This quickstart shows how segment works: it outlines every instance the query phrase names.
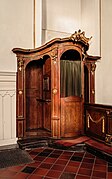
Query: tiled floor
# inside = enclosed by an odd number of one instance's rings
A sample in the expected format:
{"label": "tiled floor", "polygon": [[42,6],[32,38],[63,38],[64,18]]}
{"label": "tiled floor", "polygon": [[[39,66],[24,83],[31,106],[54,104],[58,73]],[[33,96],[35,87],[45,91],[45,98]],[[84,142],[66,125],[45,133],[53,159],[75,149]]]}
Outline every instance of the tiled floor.
{"label": "tiled floor", "polygon": [[55,178],[62,179],[112,179],[112,163],[109,163],[87,152],[77,152],[71,151],[61,150],[50,148],[37,148],[29,151],[29,153],[34,160],[34,162],[26,165],[11,167],[3,169],[0,170],[0,179],[51,179],[57,179]]}

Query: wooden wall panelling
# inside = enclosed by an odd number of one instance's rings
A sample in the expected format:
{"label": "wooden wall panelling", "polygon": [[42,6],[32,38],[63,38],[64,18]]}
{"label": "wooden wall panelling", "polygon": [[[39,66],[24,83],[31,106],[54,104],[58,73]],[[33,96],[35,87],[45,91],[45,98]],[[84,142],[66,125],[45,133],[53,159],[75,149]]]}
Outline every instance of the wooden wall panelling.
{"label": "wooden wall panelling", "polygon": [[[95,77],[96,63],[99,59],[100,60],[101,57],[99,56],[94,56],[86,55],[84,61],[84,63],[87,68],[86,73],[88,73],[87,76],[88,74],[88,91],[89,95],[88,93],[88,99],[86,100],[89,100],[84,102],[95,103]],[[88,72],[87,71],[88,69]]]}
{"label": "wooden wall panelling", "polygon": [[108,124],[107,125],[107,132],[108,134],[112,134],[112,111],[107,111]]}
{"label": "wooden wall panelling", "polygon": [[105,139],[106,144],[112,146],[112,109],[106,111],[107,117],[107,125],[106,128],[107,126],[107,131]]}
{"label": "wooden wall panelling", "polygon": [[60,138],[60,74],[59,76],[60,70],[60,64],[59,64],[60,62],[58,56],[58,50],[56,47],[55,49],[51,51],[52,62],[51,65],[51,78],[52,84],[51,88],[52,92],[51,90],[52,98],[51,96],[52,102],[52,112],[51,117],[52,135],[55,138]]}
{"label": "wooden wall panelling", "polygon": [[[17,80],[17,97],[16,97],[17,99],[16,104],[17,102],[16,106],[17,106],[16,110],[17,109],[16,113],[17,117],[17,136],[22,137],[24,137],[24,125],[23,127],[24,121],[24,67],[23,69],[24,64],[23,60],[20,58],[18,58],[17,61],[18,65]],[[21,119],[21,123],[20,121]]]}
{"label": "wooden wall panelling", "polygon": [[43,127],[50,132],[51,132],[51,59],[48,55],[45,61],[45,63],[43,67],[43,101],[44,99],[43,108]]}
{"label": "wooden wall panelling", "polygon": [[91,103],[95,103],[95,73],[96,65],[94,61],[93,63],[89,64],[91,65],[90,76],[90,101]]}
{"label": "wooden wall panelling", "polygon": [[17,136],[19,136],[19,138],[23,138],[24,136],[24,119],[20,119],[22,120],[18,119],[17,122]]}
{"label": "wooden wall panelling", "polygon": [[91,104],[85,104],[85,118],[86,126],[85,133],[91,137],[92,137],[98,140],[103,140],[101,141],[105,142],[106,138],[107,135],[112,136],[112,132],[111,127],[112,129],[112,124],[111,120],[112,120],[111,116],[112,106],[97,104],[93,104],[89,103]]}

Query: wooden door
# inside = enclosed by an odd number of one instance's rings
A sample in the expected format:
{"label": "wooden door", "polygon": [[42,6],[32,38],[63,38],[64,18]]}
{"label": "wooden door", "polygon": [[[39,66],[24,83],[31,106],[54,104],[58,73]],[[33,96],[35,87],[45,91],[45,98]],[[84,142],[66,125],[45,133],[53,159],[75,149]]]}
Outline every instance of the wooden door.
{"label": "wooden door", "polygon": [[75,50],[69,50],[65,52],[64,53],[61,58],[60,63],[60,87],[61,105],[61,137],[73,137],[81,135],[83,132],[82,110],[82,84],[81,65],[81,58],[79,53]]}
{"label": "wooden door", "polygon": [[[26,136],[29,137],[45,137],[50,135],[48,131],[45,130],[46,123],[45,120],[47,115],[45,112],[45,104],[46,100],[47,99],[43,98],[43,70],[44,62],[41,60],[37,60],[39,61],[33,61],[31,62],[27,65],[25,73],[26,73],[26,110]],[[50,123],[49,126],[50,128]],[[50,113],[50,110],[49,111]],[[50,121],[50,118],[49,119]]]}
{"label": "wooden door", "polygon": [[73,137],[81,135],[83,131],[82,130],[83,126],[82,121],[82,106],[81,97],[73,96],[71,97],[69,97],[61,98],[61,137]]}

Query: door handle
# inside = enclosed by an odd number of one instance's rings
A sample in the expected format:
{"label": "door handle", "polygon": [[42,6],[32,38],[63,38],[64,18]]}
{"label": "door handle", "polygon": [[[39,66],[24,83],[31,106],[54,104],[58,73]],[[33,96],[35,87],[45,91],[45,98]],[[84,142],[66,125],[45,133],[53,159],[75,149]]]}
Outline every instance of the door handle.
{"label": "door handle", "polygon": [[35,99],[39,102],[51,102],[51,99],[41,99],[37,98]]}

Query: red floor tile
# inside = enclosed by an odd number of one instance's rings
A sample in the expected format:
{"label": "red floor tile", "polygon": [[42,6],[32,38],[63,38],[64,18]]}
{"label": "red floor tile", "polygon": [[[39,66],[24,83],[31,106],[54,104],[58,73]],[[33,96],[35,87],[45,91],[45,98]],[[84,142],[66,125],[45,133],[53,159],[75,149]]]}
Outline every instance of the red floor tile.
{"label": "red floor tile", "polygon": [[29,176],[28,179],[43,179],[43,176],[33,174]]}
{"label": "red floor tile", "polygon": [[46,175],[46,173],[50,170],[43,168],[38,168],[32,173],[36,175],[41,175],[42,176]]}
{"label": "red floor tile", "polygon": [[85,163],[83,161],[80,167],[83,168],[92,169],[93,167],[93,163]]}
{"label": "red floor tile", "polygon": [[92,170],[88,169],[80,168],[78,172],[78,174],[82,175],[91,176],[91,174]]}
{"label": "red floor tile", "polygon": [[42,163],[39,161],[34,161],[34,162],[27,165],[28,166],[37,167]]}
{"label": "red floor tile", "polygon": [[70,166],[79,167],[80,163],[81,162],[69,161],[67,165]]}
{"label": "red floor tile", "polygon": [[76,174],[72,173],[69,173],[65,172],[61,174],[63,175],[60,176],[60,179],[75,179]]}
{"label": "red floor tile", "polygon": [[39,161],[43,161],[45,158],[46,157],[36,156],[34,159],[34,160]]}
{"label": "red floor tile", "polygon": [[64,155],[64,154],[60,156],[59,159],[68,160],[71,158],[71,155]]}
{"label": "red floor tile", "polygon": [[56,179],[60,177],[58,176],[60,176],[62,172],[54,170],[50,170],[47,174],[46,177],[56,178]]}
{"label": "red floor tile", "polygon": [[82,157],[84,156],[84,152],[75,152],[73,156],[77,156]]}
{"label": "red floor tile", "polygon": [[64,171],[65,172],[67,172],[76,173],[78,169],[78,167],[71,166],[67,166]]}
{"label": "red floor tile", "polygon": [[9,167],[8,170],[15,171],[17,172],[22,170],[25,166],[26,165],[22,166],[19,166]]}
{"label": "red floor tile", "polygon": [[[95,177],[91,177],[91,179],[104,179],[100,177],[101,178]],[[107,177],[106,179],[108,179]]]}
{"label": "red floor tile", "polygon": [[94,163],[94,159],[88,158],[84,158],[82,161],[82,162],[87,163]]}
{"label": "red floor tile", "polygon": [[49,163],[53,163],[58,159],[56,158],[46,158],[44,161],[44,162]]}
{"label": "red floor tile", "polygon": [[50,169],[53,170],[61,171],[66,167],[64,165],[60,165],[54,164],[52,168]]}
{"label": "red floor tile", "polygon": [[7,177],[7,178],[15,176],[17,173],[16,171],[11,171],[6,169],[1,175],[1,177]]}
{"label": "red floor tile", "polygon": [[96,177],[106,179],[106,172],[100,171],[93,171],[93,175],[91,176]]}
{"label": "red floor tile", "polygon": [[45,147],[41,148],[33,149],[27,152],[32,155],[35,161],[26,165],[19,166],[15,166],[3,169],[0,170],[0,179],[51,179],[112,179],[112,164],[100,158],[95,156],[92,154],[88,152],[77,152],[73,151],[61,150],[49,148],[43,148]]}
{"label": "red floor tile", "polygon": [[98,158],[96,158],[95,163],[95,164],[99,164],[106,165],[108,163],[106,161]]}
{"label": "red floor tile", "polygon": [[48,163],[43,163],[45,162],[41,163],[42,164],[38,167],[41,168],[50,169],[52,166],[52,164]]}
{"label": "red floor tile", "polygon": [[54,163],[57,164],[64,165],[65,166],[68,162],[68,160],[59,159]]}
{"label": "red floor tile", "polygon": [[99,165],[101,164],[97,165],[98,164],[94,165],[94,170],[97,171],[106,171],[107,170],[107,166],[105,165]]}
{"label": "red floor tile", "polygon": [[77,175],[75,179],[91,179],[89,176],[81,175]]}
{"label": "red floor tile", "polygon": [[23,173],[19,173],[13,177],[9,178],[6,179],[24,179],[28,178],[29,174]]}
{"label": "red floor tile", "polygon": [[74,152],[68,151],[63,151],[63,155],[70,155],[70,156],[74,154]]}
{"label": "red floor tile", "polygon": [[107,178],[108,179],[112,179],[112,172],[109,172]]}

